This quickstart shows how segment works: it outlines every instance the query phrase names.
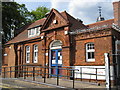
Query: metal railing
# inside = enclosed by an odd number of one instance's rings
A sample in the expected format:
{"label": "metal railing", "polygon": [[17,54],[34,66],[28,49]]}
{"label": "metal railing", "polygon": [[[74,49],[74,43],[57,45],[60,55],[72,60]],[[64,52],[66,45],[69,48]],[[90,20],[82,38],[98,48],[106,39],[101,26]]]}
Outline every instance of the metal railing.
{"label": "metal railing", "polygon": [[[75,67],[49,67],[45,66],[47,67],[41,66],[25,65],[19,65],[19,66],[3,67],[2,70],[2,77],[5,78],[15,78],[13,77],[18,78],[23,77],[23,79],[27,79],[28,77],[32,77],[32,80],[35,81],[37,80],[35,79],[40,77],[42,78],[44,83],[46,83],[46,79],[49,78],[53,77],[56,78],[56,85],[60,85],[60,78],[64,78],[71,79],[72,81],[72,88],[75,88],[75,79],[80,79],[82,82],[85,78],[84,77],[84,75],[89,75],[90,77],[92,76],[96,77],[94,78],[95,84],[96,82],[99,86],[101,84],[97,82],[99,81],[98,77],[101,76],[106,76],[102,74],[100,74],[99,75],[98,70],[102,69],[106,69],[104,68],[97,68],[85,67],[81,67],[78,69],[72,69]],[[90,69],[94,69],[94,72],[84,72],[84,70],[85,68]],[[57,70],[59,71],[57,72],[61,71],[62,73],[63,74],[59,73],[53,73],[50,71],[54,70],[52,71]],[[90,78],[88,79],[90,83],[93,79],[91,78]],[[79,76],[79,77],[76,76],[80,75]]]}
{"label": "metal railing", "polygon": [[[79,79],[81,81],[88,80],[90,82],[94,81],[96,83],[99,85],[100,85],[100,82],[98,81],[104,81],[104,83],[106,79],[105,78],[105,67],[101,68],[97,68],[96,66],[96,68],[92,67],[78,67],[80,68],[76,68],[80,71],[76,71],[74,72],[75,76],[74,74],[75,79]],[[64,67],[68,67],[75,68],[73,66],[66,66]],[[111,79],[112,78],[115,76],[111,75]],[[86,75],[90,77],[90,78],[84,76]],[[86,69],[88,70],[85,70]],[[91,70],[91,71],[90,72],[90,70]],[[100,72],[101,72],[101,73],[100,74]],[[92,77],[92,78],[91,79],[91,77]],[[103,78],[100,78],[101,77]]]}
{"label": "metal railing", "polygon": [[[97,78],[100,76],[106,77],[105,76],[105,72],[101,74],[99,74],[98,70],[103,70],[104,72],[105,68],[98,68],[84,67],[80,67],[80,68],[79,72],[75,72],[75,74],[79,74],[80,79],[81,81],[85,79],[83,76],[85,75],[90,76],[90,78],[86,78],[89,80],[90,83],[92,80],[96,81],[97,84],[98,80],[101,80]],[[85,72],[84,69],[91,70],[93,70],[91,72],[87,71],[89,72]],[[91,77],[92,75],[93,77],[92,79]],[[106,78],[102,79],[102,80],[106,80],[104,79]],[[76,78],[77,78],[77,77],[76,76]],[[98,82],[98,84],[99,84],[99,83]]]}
{"label": "metal railing", "polygon": [[[51,77],[55,77],[56,79],[56,85],[59,85],[60,79],[58,78],[67,78],[65,77],[70,78],[72,78],[72,88],[75,88],[75,71],[78,71],[78,69],[67,68],[59,67],[50,67],[36,66],[21,65],[17,66],[5,67],[2,68],[2,77],[5,78],[14,78],[14,77],[16,78],[23,77],[23,79],[26,79],[28,77],[32,77],[32,80],[35,81],[37,77],[37,76],[41,76],[43,79],[44,83],[46,83],[46,79]],[[48,71],[53,69],[55,69],[59,71],[62,70],[63,74],[57,73],[58,74],[50,73],[50,71]],[[71,77],[71,72],[73,73]],[[68,70],[69,72],[69,73],[67,72]]]}

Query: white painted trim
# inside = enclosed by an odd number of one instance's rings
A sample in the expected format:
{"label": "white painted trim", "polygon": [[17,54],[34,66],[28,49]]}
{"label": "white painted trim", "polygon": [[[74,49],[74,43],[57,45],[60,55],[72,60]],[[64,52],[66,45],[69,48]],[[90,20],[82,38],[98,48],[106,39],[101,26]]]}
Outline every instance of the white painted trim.
{"label": "white painted trim", "polygon": [[[97,76],[97,79],[100,80],[105,80],[105,71],[105,66],[73,66],[74,69],[78,69],[80,71],[75,71],[75,78],[81,78],[80,74],[79,74],[81,70],[80,69],[80,68],[84,68],[82,69],[82,73],[89,73],[89,72],[94,74],[96,71],[96,70],[92,68],[98,68],[97,73],[98,71],[98,75],[104,75],[104,76]],[[96,76],[94,75],[87,75],[83,74],[82,77],[82,78],[87,79],[96,79]],[[113,70],[113,66],[110,66],[110,72],[111,70],[110,75],[112,76],[111,79],[111,80],[115,80],[114,79],[113,75],[114,76]],[[99,68],[103,68],[104,69],[99,69]]]}
{"label": "white painted trim", "polygon": [[[30,63],[30,57],[29,55],[29,60],[27,60],[28,58],[27,57],[27,53],[31,54],[30,53],[30,46],[26,46],[25,50],[26,48],[26,63]],[[29,51],[27,51],[27,47],[29,47]]]}
{"label": "white painted trim", "polygon": [[[38,45],[36,44],[32,47],[34,47],[33,50],[34,48],[33,55],[33,63],[38,63]],[[35,50],[35,46],[37,46],[37,50]],[[35,53],[37,53],[37,56],[35,58]],[[36,62],[35,60],[36,58]]]}
{"label": "white painted trim", "polygon": [[[52,47],[51,47],[54,42],[57,41],[59,41],[57,40],[55,40],[51,42],[49,48],[50,48],[49,53],[49,67],[51,67],[52,60],[51,59],[51,50],[58,49],[62,49],[62,46]],[[51,73],[51,68],[49,68],[49,74],[52,74]],[[61,41],[59,40],[60,42],[63,42]],[[49,75],[49,76],[50,76],[51,75]]]}
{"label": "white painted trim", "polygon": [[51,50],[56,49],[61,49],[63,47],[59,46],[58,47],[54,47],[50,48]]}

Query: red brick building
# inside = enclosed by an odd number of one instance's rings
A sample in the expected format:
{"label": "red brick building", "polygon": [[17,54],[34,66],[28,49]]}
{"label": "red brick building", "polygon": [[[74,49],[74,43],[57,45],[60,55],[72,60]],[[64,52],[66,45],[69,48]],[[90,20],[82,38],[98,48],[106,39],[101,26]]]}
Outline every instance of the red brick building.
{"label": "red brick building", "polygon": [[[101,68],[105,67],[104,53],[108,53],[111,55],[110,59],[111,67],[113,67],[113,63],[117,62],[111,54],[115,54],[115,42],[120,39],[120,32],[119,28],[120,24],[120,16],[119,18],[120,12],[120,2],[115,2],[113,3],[114,9],[114,17],[113,19],[100,21],[92,24],[86,25],[83,24],[81,20],[78,20],[73,17],[65,11],[63,12],[59,12],[53,8],[50,12],[47,17],[36,21],[33,23],[23,28],[23,31],[11,40],[5,44],[3,60],[3,67],[6,67],[20,65],[37,65],[53,67],[58,66],[60,67],[65,66],[70,66],[76,69],[78,69],[81,67],[88,67]],[[56,73],[55,70],[49,70],[49,73]],[[104,79],[104,77],[97,77],[100,78]],[[80,78],[78,77],[76,73],[76,78]],[[104,73],[104,70],[101,72]]]}

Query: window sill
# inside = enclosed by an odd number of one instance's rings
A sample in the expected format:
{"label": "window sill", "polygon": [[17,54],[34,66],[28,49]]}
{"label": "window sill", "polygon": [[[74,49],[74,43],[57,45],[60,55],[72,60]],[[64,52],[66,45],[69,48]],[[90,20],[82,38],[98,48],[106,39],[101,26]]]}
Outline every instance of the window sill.
{"label": "window sill", "polygon": [[95,62],[95,59],[87,59],[86,62]]}

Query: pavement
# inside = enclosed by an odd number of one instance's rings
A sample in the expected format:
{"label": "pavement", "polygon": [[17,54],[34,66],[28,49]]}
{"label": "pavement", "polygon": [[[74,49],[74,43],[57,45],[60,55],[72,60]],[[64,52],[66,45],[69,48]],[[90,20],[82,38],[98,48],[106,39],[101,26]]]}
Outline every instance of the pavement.
{"label": "pavement", "polygon": [[33,82],[29,82],[24,80],[20,80],[15,78],[11,79],[12,78],[4,78],[6,79],[2,79],[2,83],[0,83],[0,88],[10,88],[8,89],[13,88],[55,88],[47,85],[39,84]]}
{"label": "pavement", "polygon": [[[8,89],[13,88],[23,88],[21,89],[30,88],[28,89],[32,88],[30,89],[35,88],[40,88],[38,89],[46,88],[50,89],[50,88],[54,89],[52,88],[63,89],[72,89],[73,87],[73,80],[63,79],[59,79],[59,85],[57,85],[57,79],[55,78],[48,78],[46,79],[46,83],[44,83],[44,78],[39,77],[35,78],[35,82],[34,80],[33,82],[31,77],[27,77],[26,79],[20,78],[2,78],[2,83],[0,83],[0,88],[10,88]],[[90,82],[79,81],[75,81],[74,86],[74,88],[79,89],[84,89],[84,90],[89,88],[90,90],[90,88],[93,89],[103,89],[101,90],[105,89],[105,85],[102,85],[98,86],[98,84]]]}

